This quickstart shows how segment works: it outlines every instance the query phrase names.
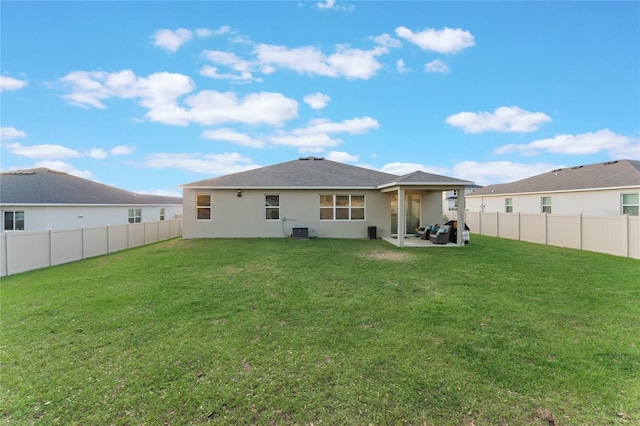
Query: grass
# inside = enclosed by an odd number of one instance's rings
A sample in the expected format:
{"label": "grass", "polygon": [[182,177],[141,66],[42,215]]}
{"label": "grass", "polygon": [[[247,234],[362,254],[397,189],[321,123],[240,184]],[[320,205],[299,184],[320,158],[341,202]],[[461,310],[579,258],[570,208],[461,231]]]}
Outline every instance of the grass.
{"label": "grass", "polygon": [[4,278],[1,284],[0,420],[8,424],[252,424],[575,425],[640,424],[640,263],[636,260],[473,235],[473,242],[465,248],[399,249],[381,241],[317,239],[304,242],[281,239],[174,240],[88,260]]}

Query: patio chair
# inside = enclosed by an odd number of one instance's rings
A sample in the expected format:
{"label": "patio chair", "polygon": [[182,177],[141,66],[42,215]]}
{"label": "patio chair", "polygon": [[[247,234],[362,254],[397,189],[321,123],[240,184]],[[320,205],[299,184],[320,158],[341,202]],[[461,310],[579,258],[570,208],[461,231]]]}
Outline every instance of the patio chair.
{"label": "patio chair", "polygon": [[451,225],[442,225],[436,233],[430,233],[429,238],[430,242],[434,244],[447,244],[449,241],[449,235],[451,231],[452,227]]}
{"label": "patio chair", "polygon": [[420,238],[424,240],[429,240],[429,236],[431,233],[435,233],[439,227],[440,226],[436,224],[432,225],[427,224],[422,227],[418,228],[417,235]]}

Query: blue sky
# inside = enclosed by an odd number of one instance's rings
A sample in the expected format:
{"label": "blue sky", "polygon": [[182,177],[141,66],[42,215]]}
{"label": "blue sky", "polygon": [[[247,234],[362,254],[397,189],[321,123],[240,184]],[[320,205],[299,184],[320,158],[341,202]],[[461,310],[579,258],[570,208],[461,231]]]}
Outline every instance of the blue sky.
{"label": "blue sky", "polygon": [[640,159],[640,2],[347,2],[323,0],[319,2],[1,2],[1,171],[45,166],[132,191],[171,195],[181,194],[177,185],[312,155],[397,174],[420,170],[474,181],[482,185],[507,182],[563,167],[625,158]]}

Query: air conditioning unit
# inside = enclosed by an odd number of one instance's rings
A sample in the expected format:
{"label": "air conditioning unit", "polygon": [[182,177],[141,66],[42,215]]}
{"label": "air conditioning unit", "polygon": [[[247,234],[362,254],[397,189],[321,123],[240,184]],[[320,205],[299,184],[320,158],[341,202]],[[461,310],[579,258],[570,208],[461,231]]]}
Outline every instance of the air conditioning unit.
{"label": "air conditioning unit", "polygon": [[292,228],[292,239],[297,240],[304,240],[309,239],[309,230],[308,226],[304,225],[294,225]]}

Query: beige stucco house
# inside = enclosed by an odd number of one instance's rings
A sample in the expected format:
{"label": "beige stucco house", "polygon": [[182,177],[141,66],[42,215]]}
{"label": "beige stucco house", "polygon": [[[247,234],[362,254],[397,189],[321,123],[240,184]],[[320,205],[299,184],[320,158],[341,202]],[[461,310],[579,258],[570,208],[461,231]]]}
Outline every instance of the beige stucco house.
{"label": "beige stucco house", "polygon": [[[398,245],[403,246],[406,235],[414,234],[416,227],[429,223],[442,223],[443,191],[458,190],[460,218],[464,215],[464,188],[473,182],[418,171],[402,176],[390,174],[315,157],[306,157],[291,161],[238,173],[180,185],[183,189],[183,238],[288,237],[296,235],[325,238],[370,238],[374,232],[377,238],[396,236]],[[458,233],[458,244],[463,246],[462,233]]]}
{"label": "beige stucco house", "polygon": [[640,160],[619,160],[552,170],[546,173],[510,183],[486,186],[466,195],[466,208],[471,212],[536,213],[569,214],[579,214],[599,216],[639,215],[640,187]]}

